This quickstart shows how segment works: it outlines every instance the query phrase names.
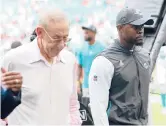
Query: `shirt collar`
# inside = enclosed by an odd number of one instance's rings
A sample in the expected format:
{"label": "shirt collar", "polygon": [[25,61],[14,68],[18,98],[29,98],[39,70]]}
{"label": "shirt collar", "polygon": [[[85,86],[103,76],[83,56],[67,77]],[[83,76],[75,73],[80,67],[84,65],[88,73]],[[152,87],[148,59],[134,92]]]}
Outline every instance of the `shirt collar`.
{"label": "shirt collar", "polygon": [[[29,63],[33,63],[36,62],[41,61],[48,62],[46,60],[41,54],[37,41],[37,39],[36,39],[31,43],[29,44],[32,44],[31,49],[31,51]],[[63,51],[64,53],[63,49],[59,54],[58,56],[54,57],[54,64],[59,62],[66,63],[65,58],[64,60],[64,56]]]}
{"label": "shirt collar", "polygon": [[127,54],[132,54],[135,48],[135,46],[131,49],[126,48],[125,46],[121,44],[119,39],[115,39],[115,43],[121,48],[118,48],[119,50],[120,51]]}
{"label": "shirt collar", "polygon": [[56,57],[54,59],[55,62],[59,62],[66,63],[66,61],[64,57],[64,55],[65,51],[64,53],[65,48],[61,51],[60,51],[59,55]]}

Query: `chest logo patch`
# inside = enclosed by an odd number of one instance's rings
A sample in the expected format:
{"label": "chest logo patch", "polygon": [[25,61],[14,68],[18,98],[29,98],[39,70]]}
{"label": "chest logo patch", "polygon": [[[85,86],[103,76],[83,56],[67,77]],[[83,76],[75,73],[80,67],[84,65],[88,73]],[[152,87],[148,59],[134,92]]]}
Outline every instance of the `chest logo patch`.
{"label": "chest logo patch", "polygon": [[148,63],[144,63],[143,65],[145,69],[148,69],[149,68],[149,64]]}
{"label": "chest logo patch", "polygon": [[121,59],[119,62],[120,67],[121,66],[125,65],[124,64]]}

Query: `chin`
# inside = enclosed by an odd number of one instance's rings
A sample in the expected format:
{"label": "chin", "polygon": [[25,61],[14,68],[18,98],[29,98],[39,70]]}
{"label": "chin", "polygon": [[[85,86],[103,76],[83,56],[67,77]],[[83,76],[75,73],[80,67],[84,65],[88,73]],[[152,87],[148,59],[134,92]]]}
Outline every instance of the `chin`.
{"label": "chin", "polygon": [[139,46],[143,46],[143,42],[138,42],[134,45]]}
{"label": "chin", "polygon": [[144,45],[143,44],[143,40],[141,38],[140,40],[136,40],[136,41],[135,45],[140,46]]}
{"label": "chin", "polygon": [[52,58],[55,57],[59,54],[55,53],[53,53],[49,55],[51,59]]}
{"label": "chin", "polygon": [[51,56],[53,58],[59,55],[57,54],[55,54]]}

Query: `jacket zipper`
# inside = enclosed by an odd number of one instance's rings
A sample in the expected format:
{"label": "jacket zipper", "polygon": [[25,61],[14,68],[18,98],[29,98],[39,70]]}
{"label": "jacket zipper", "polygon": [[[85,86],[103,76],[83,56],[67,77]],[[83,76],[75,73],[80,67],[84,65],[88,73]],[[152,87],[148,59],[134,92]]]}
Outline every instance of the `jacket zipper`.
{"label": "jacket zipper", "polygon": [[[141,99],[141,103],[139,109],[138,117],[140,118],[141,117],[142,103],[141,89],[140,79],[138,78],[139,79],[139,95]],[[138,77],[141,76],[139,74],[138,65],[136,61],[137,59],[133,53],[132,54],[132,55],[134,59],[136,65],[137,73]],[[140,119],[139,121],[142,123]]]}

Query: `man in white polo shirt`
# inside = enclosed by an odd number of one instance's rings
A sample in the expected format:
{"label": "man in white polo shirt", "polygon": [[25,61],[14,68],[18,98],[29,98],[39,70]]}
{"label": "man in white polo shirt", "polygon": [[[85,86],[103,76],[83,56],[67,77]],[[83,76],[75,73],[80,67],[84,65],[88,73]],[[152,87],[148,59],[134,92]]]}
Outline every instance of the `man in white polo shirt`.
{"label": "man in white polo shirt", "polygon": [[81,121],[79,111],[79,104],[77,98],[77,91],[75,86],[76,74],[76,60],[73,54],[68,51],[64,48],[68,37],[69,27],[69,23],[64,13],[59,10],[49,10],[43,9],[44,11],[39,17],[39,23],[36,29],[37,37],[33,42],[26,44],[8,53],[5,57],[3,63],[3,67],[9,71],[15,71],[19,72],[23,75],[22,98],[22,103],[11,114],[8,118],[8,124],[11,125],[74,125],[81,125]]}

